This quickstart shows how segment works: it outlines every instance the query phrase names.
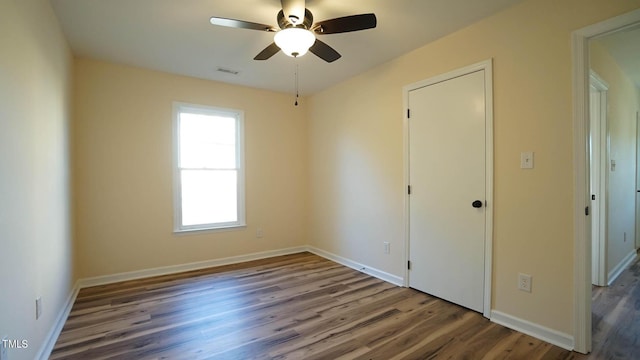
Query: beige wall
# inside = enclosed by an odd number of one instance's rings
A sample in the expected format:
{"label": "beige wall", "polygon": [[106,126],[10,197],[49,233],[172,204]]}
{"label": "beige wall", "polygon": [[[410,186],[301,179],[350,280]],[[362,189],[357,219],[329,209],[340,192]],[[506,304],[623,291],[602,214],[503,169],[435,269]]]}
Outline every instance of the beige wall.
{"label": "beige wall", "polygon": [[[404,273],[404,203],[402,117],[402,86],[489,58],[494,58],[495,187],[493,309],[563,332],[572,334],[573,292],[571,48],[570,33],[574,30],[639,7],[639,0],[529,0],[307,99],[301,107],[293,108],[291,94],[279,94],[84,59],[75,59],[73,88],[73,193],[76,276],[83,278],[214,259],[308,244],[401,277]],[[3,170],[0,180],[0,280],[12,294],[0,296],[0,336],[29,340],[30,349],[11,352],[11,359],[34,358],[72,286],[69,206],[67,138],[69,91],[69,54],[47,0],[0,1],[0,44],[4,50],[0,59],[0,165]],[[247,229],[173,235],[171,102],[177,101],[245,110]],[[517,272],[533,274],[533,291],[530,295],[516,290]],[[519,170],[520,151],[536,152],[536,169],[528,171]],[[35,322],[33,302],[38,295],[44,298],[44,317]],[[383,255],[382,241],[391,242],[391,254]],[[266,236],[256,239],[256,227],[263,227]]]}
{"label": "beige wall", "polygon": [[[309,234],[312,245],[399,276],[403,276],[404,232],[403,132],[402,86],[490,58],[494,58],[494,99],[495,171],[493,281],[493,309],[568,334],[573,334],[573,208],[571,32],[583,27],[639,7],[640,1],[564,0],[529,0],[311,97],[308,105],[309,117],[311,180],[311,221]],[[533,275],[533,293],[519,292],[516,287],[519,271]],[[518,168],[521,151],[534,151],[536,169],[526,171]],[[392,252],[388,256],[383,253],[382,241],[390,241]]]}
{"label": "beige wall", "polygon": [[[47,0],[0,1],[0,161],[0,297],[0,339],[5,336],[12,340],[27,341],[27,349],[9,349],[9,358],[13,360],[33,359],[42,347],[72,289],[72,248],[70,230],[68,131],[69,118],[71,55]],[[35,297],[42,297],[43,311],[41,319],[35,320]]]}
{"label": "beige wall", "polygon": [[608,177],[608,225],[607,248],[607,269],[609,273],[619,265],[635,248],[635,226],[636,172],[636,112],[640,107],[638,100],[638,90],[635,85],[621,69],[602,44],[593,40],[590,44],[590,60],[591,68],[610,86],[607,93],[608,107],[607,112],[609,147],[609,159],[616,162],[615,171],[611,171],[611,167],[607,165]]}
{"label": "beige wall", "polygon": [[[307,215],[307,131],[304,104],[294,108],[292,95],[264,91],[84,59],[76,59],[75,73],[74,124],[74,186],[78,271],[83,278],[221,258],[292,247],[306,244]],[[246,204],[247,228],[232,231],[173,234],[172,160],[172,105],[174,101],[245,110]],[[264,238],[256,238],[257,226],[264,228]]]}

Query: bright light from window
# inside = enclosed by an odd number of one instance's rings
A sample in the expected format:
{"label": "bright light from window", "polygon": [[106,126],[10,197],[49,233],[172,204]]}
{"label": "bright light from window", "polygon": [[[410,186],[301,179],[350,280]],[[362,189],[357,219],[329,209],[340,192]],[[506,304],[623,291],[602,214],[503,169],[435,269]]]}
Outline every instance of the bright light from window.
{"label": "bright light from window", "polygon": [[182,170],[182,225],[187,226],[203,224],[224,223],[237,221],[237,178],[235,170],[225,171]]}
{"label": "bright light from window", "polygon": [[236,169],[235,147],[236,143],[236,122],[235,118],[223,117],[198,114],[182,113],[180,116],[180,164],[181,168],[204,168],[227,169]]}
{"label": "bright light from window", "polygon": [[241,169],[239,135],[241,118],[238,113],[227,113],[206,108],[186,107],[179,107],[176,122],[179,136],[177,140],[178,162],[177,166],[178,194],[179,210],[177,208],[178,230],[205,229],[243,225],[244,217]]}

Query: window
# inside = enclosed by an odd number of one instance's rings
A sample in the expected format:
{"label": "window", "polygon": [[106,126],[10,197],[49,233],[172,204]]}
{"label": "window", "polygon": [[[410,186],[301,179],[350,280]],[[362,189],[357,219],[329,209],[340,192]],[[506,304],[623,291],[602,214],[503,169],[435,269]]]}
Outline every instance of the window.
{"label": "window", "polygon": [[243,115],[241,111],[177,103],[174,106],[174,154],[174,191],[175,231],[216,229],[245,226],[244,205],[243,136]]}

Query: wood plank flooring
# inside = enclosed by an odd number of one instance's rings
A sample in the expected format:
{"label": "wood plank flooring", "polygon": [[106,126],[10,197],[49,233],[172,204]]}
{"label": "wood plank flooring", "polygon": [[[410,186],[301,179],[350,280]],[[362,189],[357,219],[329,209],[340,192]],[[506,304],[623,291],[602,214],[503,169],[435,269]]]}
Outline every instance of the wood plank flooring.
{"label": "wood plank flooring", "polygon": [[592,317],[593,337],[592,341],[593,349],[589,356],[579,355],[575,359],[640,359],[640,257],[634,263],[617,278],[610,287],[593,287],[592,300]]}
{"label": "wood plank flooring", "polygon": [[479,314],[411,289],[398,287],[309,253],[302,253],[244,263],[82,289],[79,294],[51,355],[51,359],[284,359],[501,359],[575,359],[576,354],[490,322]]}

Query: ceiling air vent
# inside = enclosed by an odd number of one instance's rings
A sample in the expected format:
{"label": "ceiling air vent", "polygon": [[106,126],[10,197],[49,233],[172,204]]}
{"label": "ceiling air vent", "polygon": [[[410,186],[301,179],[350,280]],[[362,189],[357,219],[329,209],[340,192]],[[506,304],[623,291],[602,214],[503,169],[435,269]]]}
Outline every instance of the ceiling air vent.
{"label": "ceiling air vent", "polygon": [[233,75],[238,75],[239,73],[240,72],[235,70],[219,67],[218,66],[217,71],[220,72],[225,73]]}

